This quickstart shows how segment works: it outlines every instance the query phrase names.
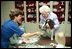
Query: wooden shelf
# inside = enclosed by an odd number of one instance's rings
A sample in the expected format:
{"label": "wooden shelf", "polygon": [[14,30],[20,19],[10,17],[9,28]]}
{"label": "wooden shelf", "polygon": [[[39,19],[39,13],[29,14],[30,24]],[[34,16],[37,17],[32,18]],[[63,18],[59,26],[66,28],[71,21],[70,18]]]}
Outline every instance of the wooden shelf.
{"label": "wooden shelf", "polygon": [[[57,14],[59,22],[62,23],[62,21],[65,21],[65,15],[66,7],[65,9],[66,4],[65,1],[16,1],[15,4],[15,8],[19,9],[23,11],[24,10],[25,18],[26,23],[28,21],[30,21],[28,19],[28,15],[31,14],[36,14],[35,19],[36,17],[36,22],[39,22],[40,20],[40,16],[39,18],[40,14],[40,13],[38,9],[39,9],[40,6],[41,8],[41,4],[46,4],[50,7],[53,12]],[[68,21],[70,21],[71,11],[70,13],[71,9],[70,11],[71,4],[70,6],[71,3],[69,3],[69,10],[68,14],[69,12],[68,17]],[[20,7],[17,5],[22,5]],[[27,8],[25,9],[23,8]],[[64,14],[64,18],[63,16]],[[27,3],[24,3],[25,2]],[[38,2],[38,3],[37,4],[37,2]],[[33,20],[34,20],[34,19],[33,18]],[[26,20],[27,20],[27,21],[26,21]]]}

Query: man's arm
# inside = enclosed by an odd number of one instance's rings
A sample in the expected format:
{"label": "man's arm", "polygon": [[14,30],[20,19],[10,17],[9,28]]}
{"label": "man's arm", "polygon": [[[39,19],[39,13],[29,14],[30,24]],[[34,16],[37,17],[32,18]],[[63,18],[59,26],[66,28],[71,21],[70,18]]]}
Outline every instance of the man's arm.
{"label": "man's arm", "polygon": [[26,38],[33,37],[31,36],[37,35],[41,35],[43,33],[38,32],[35,32],[31,33],[26,33],[22,34],[22,36],[20,37]]}
{"label": "man's arm", "polygon": [[22,37],[30,37],[37,34],[36,32],[34,33],[26,33],[22,34]]}
{"label": "man's arm", "polygon": [[21,40],[22,42],[21,43],[25,42],[23,43],[30,43],[29,38],[35,35],[42,35],[44,33],[39,32],[35,32],[33,33],[25,33],[21,35]]}

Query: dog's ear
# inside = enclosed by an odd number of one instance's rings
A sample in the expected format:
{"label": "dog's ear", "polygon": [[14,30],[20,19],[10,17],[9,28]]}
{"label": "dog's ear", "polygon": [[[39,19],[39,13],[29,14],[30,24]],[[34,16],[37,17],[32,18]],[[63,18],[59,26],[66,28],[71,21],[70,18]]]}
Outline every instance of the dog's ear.
{"label": "dog's ear", "polygon": [[50,29],[53,29],[54,28],[54,24],[53,20],[49,19],[48,23],[50,27]]}

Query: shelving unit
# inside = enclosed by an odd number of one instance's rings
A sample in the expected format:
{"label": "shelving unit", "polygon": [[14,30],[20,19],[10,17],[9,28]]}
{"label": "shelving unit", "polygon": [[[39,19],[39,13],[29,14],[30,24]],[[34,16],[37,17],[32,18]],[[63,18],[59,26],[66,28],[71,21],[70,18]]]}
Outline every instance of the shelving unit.
{"label": "shelving unit", "polygon": [[[68,1],[15,1],[15,8],[19,8],[19,9],[24,11],[25,22],[39,23],[40,20],[39,15],[40,17],[39,7],[40,7],[44,4],[48,5],[50,7],[51,11],[52,11],[56,14],[57,14],[59,22],[62,23],[64,20],[65,22],[65,16],[66,18],[65,14],[66,8],[65,9],[66,5],[66,2]],[[70,13],[71,10],[70,10],[69,11],[68,17],[68,21],[70,21],[71,16],[70,15],[71,11]],[[69,2],[69,8],[70,9],[71,6],[71,2]],[[66,15],[67,15],[67,14],[66,13]]]}
{"label": "shelving unit", "polygon": [[27,22],[36,22],[36,1],[28,1],[26,2],[26,6],[27,18]]}
{"label": "shelving unit", "polygon": [[[22,1],[15,1],[15,7],[16,9],[20,9],[22,12],[24,9],[24,2]],[[23,20],[25,19],[24,17]],[[24,11],[24,13],[25,13],[25,12]]]}
{"label": "shelving unit", "polygon": [[68,14],[68,20],[71,24],[71,2],[69,2],[69,7],[68,11],[69,9]]}
{"label": "shelving unit", "polygon": [[15,8],[19,9],[23,11],[24,7],[24,5],[23,1],[15,1]]}
{"label": "shelving unit", "polygon": [[53,4],[53,11],[56,15],[57,13],[58,19],[60,23],[65,20],[65,1],[54,1]]}

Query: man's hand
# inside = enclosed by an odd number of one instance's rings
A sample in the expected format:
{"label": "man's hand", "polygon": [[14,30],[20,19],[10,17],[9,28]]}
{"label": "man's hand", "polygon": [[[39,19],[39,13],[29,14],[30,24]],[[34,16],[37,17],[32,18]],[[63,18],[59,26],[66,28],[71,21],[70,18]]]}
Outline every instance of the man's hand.
{"label": "man's hand", "polygon": [[40,32],[36,32],[37,35],[42,35],[44,34]]}
{"label": "man's hand", "polygon": [[27,39],[22,39],[22,41],[26,43],[30,43],[31,42]]}
{"label": "man's hand", "polygon": [[32,33],[26,33],[21,36],[24,38],[29,38],[35,35],[42,35],[44,33],[38,32],[34,32]]}

